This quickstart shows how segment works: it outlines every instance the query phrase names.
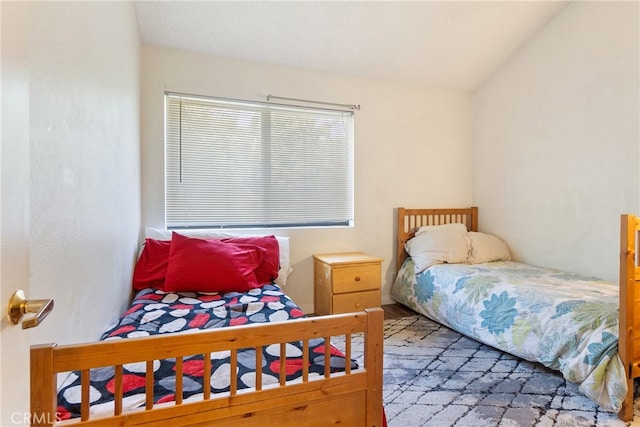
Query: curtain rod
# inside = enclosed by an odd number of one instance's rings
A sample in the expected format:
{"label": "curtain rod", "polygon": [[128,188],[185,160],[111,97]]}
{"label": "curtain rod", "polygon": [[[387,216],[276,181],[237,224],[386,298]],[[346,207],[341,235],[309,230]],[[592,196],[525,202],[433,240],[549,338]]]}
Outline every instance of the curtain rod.
{"label": "curtain rod", "polygon": [[300,102],[325,105],[343,107],[348,108],[352,110],[360,110],[360,104],[343,104],[326,102],[310,100],[292,98],[276,96],[270,94],[266,96],[267,101],[270,101],[271,99],[275,99]]}

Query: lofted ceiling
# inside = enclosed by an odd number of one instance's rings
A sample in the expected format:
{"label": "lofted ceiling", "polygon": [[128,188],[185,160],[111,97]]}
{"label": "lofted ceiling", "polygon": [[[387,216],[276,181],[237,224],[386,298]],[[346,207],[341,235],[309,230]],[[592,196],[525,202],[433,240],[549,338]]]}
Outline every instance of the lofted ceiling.
{"label": "lofted ceiling", "polygon": [[170,1],[136,1],[135,6],[140,36],[143,44],[157,45],[233,58],[407,83],[467,90],[473,90],[485,81],[503,62],[565,7],[568,1],[460,1],[454,0],[438,1],[207,1],[174,0]]}

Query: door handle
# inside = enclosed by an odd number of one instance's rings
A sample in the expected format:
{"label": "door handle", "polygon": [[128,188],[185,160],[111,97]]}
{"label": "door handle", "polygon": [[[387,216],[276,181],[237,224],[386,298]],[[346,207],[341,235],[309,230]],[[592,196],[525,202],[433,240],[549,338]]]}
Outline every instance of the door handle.
{"label": "door handle", "polygon": [[18,324],[22,319],[23,315],[28,314],[36,314],[22,321],[22,329],[26,329],[38,326],[49,314],[52,310],[54,306],[54,300],[52,299],[27,300],[23,291],[18,289],[11,297],[9,302],[8,317],[13,324]]}

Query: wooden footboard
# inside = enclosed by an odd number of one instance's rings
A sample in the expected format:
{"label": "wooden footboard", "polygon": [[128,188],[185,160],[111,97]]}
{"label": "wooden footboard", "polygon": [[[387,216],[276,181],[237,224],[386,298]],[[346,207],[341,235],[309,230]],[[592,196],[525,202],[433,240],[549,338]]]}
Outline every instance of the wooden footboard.
{"label": "wooden footboard", "polygon": [[640,222],[635,215],[623,214],[621,218],[620,257],[620,309],[619,332],[619,354],[626,370],[628,385],[628,392],[618,417],[625,421],[631,421],[633,417],[634,379],[640,375],[640,318],[634,314],[640,312],[640,292],[636,292],[640,282],[640,269],[637,256],[638,234],[640,230]]}
{"label": "wooden footboard", "polygon": [[[338,424],[350,426],[382,427],[382,399],[383,312],[379,307],[362,312],[300,319],[268,324],[253,324],[193,333],[109,341],[80,345],[56,346],[52,344],[35,346],[31,350],[31,400],[32,426],[64,425],[68,422],[57,423],[57,374],[72,371],[80,371],[82,378],[82,425],[101,426],[167,426],[258,426],[262,427],[289,426],[325,426]],[[235,371],[238,350],[248,348],[260,349],[278,343],[283,353],[287,342],[302,341],[305,361],[309,350],[309,339],[325,338],[325,358],[329,358],[329,342],[332,337],[343,337],[345,342],[344,352],[347,359],[352,359],[352,337],[358,334],[364,335],[364,366],[354,369],[346,368],[345,372],[330,373],[328,363],[323,376],[309,376],[308,367],[303,367],[303,377],[295,381],[285,382],[284,356],[280,365],[281,379],[278,385],[262,385],[259,381],[255,388],[238,390],[234,374],[229,392],[222,396],[206,392],[210,387],[204,387],[204,396],[197,401],[183,400],[180,393],[176,393],[175,403],[153,404],[153,360],[176,358],[176,390],[182,390],[182,359],[194,355],[205,355],[204,360],[210,360],[210,353],[225,351],[231,352],[230,372]],[[89,416],[89,373],[92,368],[115,366],[115,397],[114,413],[109,416]],[[145,362],[147,366],[146,408],[126,413],[122,411],[122,366],[126,364]],[[206,363],[203,378],[209,378],[212,367]],[[260,378],[260,361],[258,357],[256,378]],[[68,420],[69,425],[78,420]]]}

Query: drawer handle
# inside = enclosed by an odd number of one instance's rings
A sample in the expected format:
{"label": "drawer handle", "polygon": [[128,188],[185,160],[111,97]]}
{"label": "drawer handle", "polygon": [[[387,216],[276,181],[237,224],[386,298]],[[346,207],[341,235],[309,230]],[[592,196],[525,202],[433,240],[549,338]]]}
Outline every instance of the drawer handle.
{"label": "drawer handle", "polygon": [[360,276],[356,276],[355,279],[356,282],[359,282],[361,280]]}

